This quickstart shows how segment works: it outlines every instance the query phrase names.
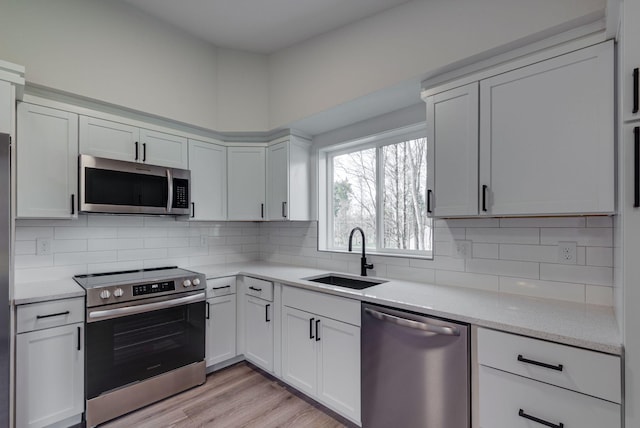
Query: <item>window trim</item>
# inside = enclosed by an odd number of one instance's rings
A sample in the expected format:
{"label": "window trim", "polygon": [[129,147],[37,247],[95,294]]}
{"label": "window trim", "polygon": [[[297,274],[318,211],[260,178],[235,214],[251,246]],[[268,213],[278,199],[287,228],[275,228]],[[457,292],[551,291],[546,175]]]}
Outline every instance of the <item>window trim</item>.
{"label": "window trim", "polygon": [[[349,254],[347,250],[332,247],[334,226],[333,218],[331,214],[333,197],[333,164],[332,160],[334,157],[370,148],[376,148],[376,198],[380,199],[376,205],[376,249],[367,249],[368,254],[382,256],[427,259],[432,260],[434,253],[434,243],[432,238],[431,251],[421,250],[384,249],[384,221],[382,220],[384,212],[384,206],[378,190],[384,189],[384,184],[383,163],[382,148],[386,146],[420,138],[426,138],[426,123],[417,124],[392,130],[339,144],[332,145],[318,149],[318,182],[318,251],[327,252]],[[430,227],[434,227],[433,222]]]}

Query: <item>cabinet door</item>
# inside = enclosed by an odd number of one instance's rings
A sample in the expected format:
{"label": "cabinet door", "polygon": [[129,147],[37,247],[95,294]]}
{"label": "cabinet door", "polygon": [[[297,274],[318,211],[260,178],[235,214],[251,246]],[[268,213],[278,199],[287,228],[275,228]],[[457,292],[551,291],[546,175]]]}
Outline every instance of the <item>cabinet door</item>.
{"label": "cabinet door", "polygon": [[316,321],[321,318],[307,312],[285,306],[283,310],[282,325],[282,374],[285,381],[310,396],[316,396],[317,370]]}
{"label": "cabinet door", "polygon": [[78,126],[78,116],[75,114],[40,106],[23,103],[18,105],[17,175],[17,217],[70,218],[77,216],[76,202],[77,188]]}
{"label": "cabinet door", "polygon": [[329,407],[357,422],[360,422],[360,328],[352,325],[326,318],[322,318],[317,330],[319,347],[318,370],[318,389],[317,393],[318,399]]}
{"label": "cabinet door", "polygon": [[207,367],[230,359],[236,356],[236,295],[228,295],[219,297],[213,298],[207,300],[207,316],[206,353]]}
{"label": "cabinet door", "polygon": [[194,140],[189,140],[189,168],[191,172],[191,180],[192,220],[225,220],[227,215],[226,204],[227,200],[226,147],[214,144],[201,142]]}
{"label": "cabinet door", "polygon": [[623,6],[624,10],[623,15],[623,28],[622,49],[623,57],[622,84],[623,118],[628,121],[640,119],[640,23],[638,19],[640,15],[640,0],[625,0]]}
{"label": "cabinet door", "polygon": [[428,159],[427,174],[430,215],[437,217],[447,217],[477,215],[478,209],[478,82],[474,83],[428,97],[426,102],[427,112],[427,153]]}
{"label": "cabinet door", "polygon": [[228,220],[263,220],[265,215],[265,147],[229,147],[227,151],[228,166],[227,170],[228,188]]}
{"label": "cabinet door", "polygon": [[142,158],[141,148],[139,142],[139,128],[123,124],[84,116],[80,116],[80,153],[100,157],[128,161],[140,161]]}
{"label": "cabinet door", "polygon": [[0,81],[0,133],[13,134],[13,106],[15,105],[14,92],[11,83],[4,81]]}
{"label": "cabinet door", "polygon": [[495,215],[573,214],[610,213],[614,210],[614,179],[613,42],[608,42],[531,65],[481,81],[480,86],[480,191],[482,199],[482,186],[488,186],[485,193],[487,209],[480,212]]}
{"label": "cabinet door", "polygon": [[46,426],[83,413],[84,407],[84,324],[72,324],[54,328],[16,335],[16,426],[33,428]]}
{"label": "cabinet door", "polygon": [[273,334],[272,307],[271,303],[261,299],[245,295],[245,357],[251,362],[270,372],[273,371],[274,348],[273,344],[274,338]]}
{"label": "cabinet door", "polygon": [[186,138],[160,132],[143,129],[140,129],[140,160],[144,163],[175,168],[186,169],[188,166],[188,146]]}
{"label": "cabinet door", "polygon": [[267,220],[286,220],[288,216],[289,192],[288,174],[289,170],[289,142],[284,142],[268,147],[266,156],[267,164],[266,172],[267,182]]}

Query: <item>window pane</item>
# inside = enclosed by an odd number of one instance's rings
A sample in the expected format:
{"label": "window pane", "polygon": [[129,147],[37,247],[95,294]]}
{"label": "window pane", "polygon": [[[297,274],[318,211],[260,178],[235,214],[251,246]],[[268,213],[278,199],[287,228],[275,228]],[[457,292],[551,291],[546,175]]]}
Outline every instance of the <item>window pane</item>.
{"label": "window pane", "polygon": [[425,137],[400,143],[389,145],[383,147],[384,183],[383,199],[384,215],[384,229],[383,244],[386,249],[412,250],[431,251],[431,227],[430,220],[427,216],[425,203],[426,197],[426,153],[427,147]]}
{"label": "window pane", "polygon": [[[335,249],[347,249],[349,233],[353,227],[359,226],[364,230],[366,237],[366,247],[376,248],[376,148],[371,148],[333,157],[332,198],[333,233],[332,244]],[[358,235],[358,245],[360,245],[360,235]]]}

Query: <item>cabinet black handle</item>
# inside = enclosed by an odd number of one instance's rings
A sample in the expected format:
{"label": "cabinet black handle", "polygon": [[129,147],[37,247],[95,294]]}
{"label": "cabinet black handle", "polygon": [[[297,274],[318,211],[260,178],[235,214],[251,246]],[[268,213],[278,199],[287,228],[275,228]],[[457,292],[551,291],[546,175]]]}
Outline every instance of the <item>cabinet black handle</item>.
{"label": "cabinet black handle", "polygon": [[318,318],[315,322],[315,341],[320,341],[319,328],[319,324],[321,320],[319,319]]}
{"label": "cabinet black handle", "polygon": [[563,423],[555,424],[533,416],[526,414],[523,409],[519,409],[518,415],[524,418],[540,424],[551,428],[563,428],[564,424]]}
{"label": "cabinet black handle", "polygon": [[286,212],[286,208],[287,202],[282,202],[282,217],[285,218],[287,217]]}
{"label": "cabinet black handle", "polygon": [[267,304],[265,307],[265,320],[266,322],[270,322],[271,320],[269,317],[269,310],[270,304]]}
{"label": "cabinet black handle", "polygon": [[77,350],[80,351],[81,349],[81,328],[79,325],[77,328]]}
{"label": "cabinet black handle", "polygon": [[640,87],[639,78],[640,70],[639,68],[635,68],[633,72],[633,109],[632,113],[634,114],[638,113],[639,109],[639,105]]}
{"label": "cabinet black handle", "polygon": [[311,318],[309,321],[309,337],[310,339],[314,339],[313,326],[313,325],[315,318]]}
{"label": "cabinet black handle", "polygon": [[70,314],[70,311],[64,311],[66,312],[62,312],[45,315],[38,315],[37,314],[36,319],[43,319],[53,317],[61,316]]}
{"label": "cabinet black handle", "polygon": [[482,209],[485,213],[487,210],[487,193],[488,187],[487,185],[483,185],[482,188]]}
{"label": "cabinet black handle", "polygon": [[210,319],[210,303],[208,302],[206,302],[206,318],[207,320]]}
{"label": "cabinet black handle", "polygon": [[261,206],[261,218],[264,218],[264,203],[262,203]]}
{"label": "cabinet black handle", "polygon": [[262,291],[262,288],[259,288],[251,286],[250,285],[249,289],[252,290],[260,292]]}
{"label": "cabinet black handle", "polygon": [[75,215],[75,194],[71,194],[71,215]]}
{"label": "cabinet black handle", "polygon": [[432,213],[431,199],[432,195],[432,191],[433,190],[429,189],[427,191],[427,213]]}
{"label": "cabinet black handle", "polygon": [[231,285],[225,285],[227,286],[213,287],[212,286],[212,290],[217,290],[227,288],[231,288]]}
{"label": "cabinet black handle", "polygon": [[145,162],[146,162],[146,143],[144,143],[142,144],[143,148],[143,157],[142,161]]}
{"label": "cabinet black handle", "polygon": [[636,208],[640,207],[640,127],[635,127],[634,130],[634,203],[633,207]]}
{"label": "cabinet black handle", "polygon": [[538,366],[558,371],[563,371],[563,364],[553,365],[525,358],[521,355],[518,355],[517,360],[521,362]]}
{"label": "cabinet black handle", "polygon": [[135,160],[137,161],[139,158],[139,144],[137,141],[133,144],[135,144]]}
{"label": "cabinet black handle", "polygon": [[195,203],[193,202],[191,203],[192,209],[192,213],[191,218],[195,218]]}

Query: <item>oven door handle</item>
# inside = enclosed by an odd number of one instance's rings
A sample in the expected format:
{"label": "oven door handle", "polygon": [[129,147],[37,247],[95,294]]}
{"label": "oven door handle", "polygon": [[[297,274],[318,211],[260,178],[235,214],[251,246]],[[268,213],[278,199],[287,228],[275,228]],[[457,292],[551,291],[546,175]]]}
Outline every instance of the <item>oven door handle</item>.
{"label": "oven door handle", "polygon": [[136,314],[183,305],[205,300],[205,293],[197,293],[199,294],[179,298],[160,302],[139,305],[129,306],[119,308],[89,312],[88,317],[89,318],[88,322],[98,321],[98,320]]}

